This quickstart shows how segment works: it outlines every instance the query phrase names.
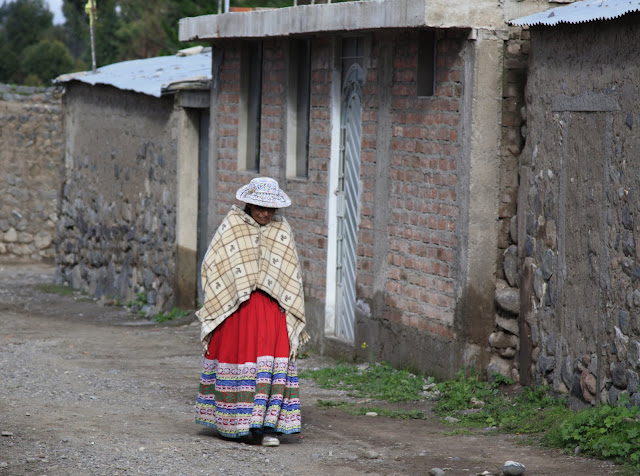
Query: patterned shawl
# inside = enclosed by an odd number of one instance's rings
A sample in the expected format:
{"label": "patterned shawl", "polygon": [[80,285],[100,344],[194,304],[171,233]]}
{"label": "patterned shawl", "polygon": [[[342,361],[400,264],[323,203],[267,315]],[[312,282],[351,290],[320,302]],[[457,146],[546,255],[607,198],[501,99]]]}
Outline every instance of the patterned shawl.
{"label": "patterned shawl", "polygon": [[276,214],[268,225],[261,226],[249,215],[234,205],[217,230],[204,257],[201,270],[205,304],[196,313],[201,323],[201,339],[206,350],[213,330],[238,309],[241,303],[249,299],[250,294],[258,288],[277,300],[286,313],[289,342],[303,344],[310,338],[304,329],[305,319],[303,287],[300,268],[295,243],[290,224],[282,217]]}

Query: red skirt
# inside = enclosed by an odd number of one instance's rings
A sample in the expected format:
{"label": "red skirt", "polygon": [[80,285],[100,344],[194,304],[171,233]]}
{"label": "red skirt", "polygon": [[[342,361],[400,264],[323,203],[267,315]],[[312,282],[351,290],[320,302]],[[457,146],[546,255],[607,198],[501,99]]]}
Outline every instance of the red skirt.
{"label": "red skirt", "polygon": [[203,368],[196,406],[196,422],[216,428],[221,435],[228,437],[239,437],[249,434],[251,430],[270,431],[287,434],[300,432],[301,426],[299,392],[296,361],[289,361],[289,345],[285,313],[280,310],[277,302],[261,291],[255,291],[239,309],[214,330],[207,352],[203,360]]}

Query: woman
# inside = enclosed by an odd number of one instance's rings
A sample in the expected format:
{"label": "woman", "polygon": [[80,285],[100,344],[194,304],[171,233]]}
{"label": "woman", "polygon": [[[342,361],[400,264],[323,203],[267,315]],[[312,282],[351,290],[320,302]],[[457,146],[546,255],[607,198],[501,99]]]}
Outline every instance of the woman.
{"label": "woman", "polygon": [[274,179],[259,177],[239,189],[235,197],[246,204],[244,210],[233,206],[215,233],[202,264],[204,306],[196,313],[201,323],[201,336],[205,353],[196,410],[196,423],[214,427],[224,437],[237,438],[253,433],[264,446],[279,446],[278,434],[300,433],[301,428],[296,357],[298,347],[309,339],[305,330],[304,297],[299,263],[292,231],[287,221],[275,213],[277,209],[289,206],[292,202]]}

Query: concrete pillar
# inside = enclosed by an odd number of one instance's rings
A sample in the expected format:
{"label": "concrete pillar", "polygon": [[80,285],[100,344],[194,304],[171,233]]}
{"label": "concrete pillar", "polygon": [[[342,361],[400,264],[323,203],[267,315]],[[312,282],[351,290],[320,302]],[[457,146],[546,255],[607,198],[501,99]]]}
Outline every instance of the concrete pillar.
{"label": "concrete pillar", "polygon": [[175,304],[182,308],[194,308],[196,299],[198,207],[199,131],[199,119],[196,110],[181,109],[179,113],[177,179],[176,242],[176,287]]}
{"label": "concrete pillar", "polygon": [[[501,123],[503,52],[505,36],[494,30],[473,30],[465,73],[465,110],[464,125],[469,133],[464,134],[464,150],[462,156],[468,160],[462,167],[467,169],[461,177],[461,192],[469,194],[460,214],[460,239],[467,241],[462,243],[461,269],[465,277],[460,284],[461,305],[458,310],[457,329],[469,344],[484,347],[494,325],[494,301],[498,229]],[[477,369],[486,366],[485,357],[475,355]],[[463,362],[466,366],[472,362]]]}

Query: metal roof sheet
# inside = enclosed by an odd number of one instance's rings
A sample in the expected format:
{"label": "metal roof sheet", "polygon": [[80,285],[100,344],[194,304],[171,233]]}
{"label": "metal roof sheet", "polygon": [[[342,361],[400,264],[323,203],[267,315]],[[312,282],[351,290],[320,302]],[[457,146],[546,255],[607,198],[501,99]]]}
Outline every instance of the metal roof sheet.
{"label": "metal roof sheet", "polygon": [[553,26],[562,23],[570,23],[574,24],[600,20],[608,20],[620,17],[628,13],[640,11],[640,0],[584,0],[575,3],[534,14],[510,21],[511,25],[524,26],[529,26],[542,25]]}
{"label": "metal roof sheet", "polygon": [[170,89],[172,84],[190,82],[201,85],[211,80],[211,73],[212,63],[210,49],[197,48],[185,50],[177,55],[134,60],[117,63],[98,68],[94,74],[90,71],[72,73],[59,76],[55,81],[59,83],[78,81],[93,85],[98,84],[109,85],[119,89],[133,91],[160,98],[163,93]]}

